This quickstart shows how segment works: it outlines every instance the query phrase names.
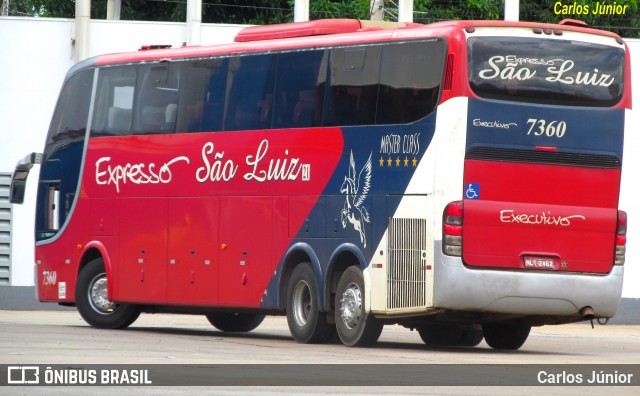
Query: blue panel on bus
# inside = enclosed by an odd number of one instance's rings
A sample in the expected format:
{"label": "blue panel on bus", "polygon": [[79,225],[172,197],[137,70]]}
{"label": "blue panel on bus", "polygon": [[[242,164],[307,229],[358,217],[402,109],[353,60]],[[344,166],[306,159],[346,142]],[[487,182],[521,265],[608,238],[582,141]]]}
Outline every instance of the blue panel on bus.
{"label": "blue panel on bus", "polygon": [[545,147],[564,152],[613,155],[622,161],[622,154],[624,127],[624,109],[614,108],[607,108],[556,106],[539,105],[491,100],[469,99],[467,150],[479,147],[486,147],[512,149],[531,149],[537,147]]}
{"label": "blue panel on bus", "polygon": [[[394,214],[412,178],[432,141],[435,131],[436,112],[413,124],[342,127],[344,146],[342,156],[331,178],[325,187],[322,196],[307,216],[309,222],[318,222],[319,217],[324,219],[324,235],[315,234],[310,236],[305,223],[298,232],[291,245],[302,242],[311,246],[322,272],[326,272],[330,260],[338,245],[345,247],[361,257],[364,262],[369,262],[375,249],[379,244],[386,230],[386,220]],[[275,307],[277,303],[278,290],[278,276],[274,276],[268,286],[262,301],[261,307]],[[425,182],[423,194],[429,193],[428,186]]]}

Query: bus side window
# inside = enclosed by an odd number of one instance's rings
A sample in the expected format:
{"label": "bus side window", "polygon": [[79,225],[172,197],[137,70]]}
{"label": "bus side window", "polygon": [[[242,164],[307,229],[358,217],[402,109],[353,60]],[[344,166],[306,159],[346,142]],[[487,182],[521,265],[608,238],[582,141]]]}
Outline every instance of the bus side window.
{"label": "bus side window", "polygon": [[267,129],[271,127],[271,111],[273,100],[276,56],[272,54],[266,55],[250,55],[234,57],[229,60],[228,82],[226,95],[227,99],[224,123],[224,130],[244,130]]}
{"label": "bus side window", "polygon": [[390,124],[414,122],[433,112],[437,104],[445,62],[445,46],[442,40],[435,41],[386,44],[383,49],[380,79],[380,92],[378,100],[376,124]]}
{"label": "bus side window", "polygon": [[138,79],[138,93],[133,120],[134,126],[134,134],[173,133],[175,129],[177,110],[179,69],[178,65],[165,62],[157,64],[140,66],[140,75]]}
{"label": "bus side window", "polygon": [[113,131],[124,130],[129,130],[131,123],[131,109],[127,109],[114,106],[108,108],[107,123],[107,130]]}
{"label": "bus side window", "polygon": [[136,70],[136,66],[116,66],[114,67],[104,67],[99,70],[97,90],[95,101],[91,131],[91,136],[112,135],[127,135],[131,134],[131,129],[133,101],[135,88]]}
{"label": "bus side window", "polygon": [[214,58],[210,59],[185,61],[182,65],[176,131],[181,132],[210,132],[222,130],[225,95],[227,80],[228,58]]}
{"label": "bus side window", "polygon": [[326,64],[328,57],[328,50],[311,50],[291,53],[285,53],[278,55],[278,62],[276,78],[274,117],[274,128],[308,127],[319,126],[321,121],[323,99],[326,74]]}
{"label": "bus side window", "polygon": [[380,62],[382,50],[382,45],[364,46],[332,49],[330,59],[330,73],[329,78],[330,86],[327,93],[328,97],[323,116],[323,125],[361,125],[374,124],[376,111],[380,70]]}

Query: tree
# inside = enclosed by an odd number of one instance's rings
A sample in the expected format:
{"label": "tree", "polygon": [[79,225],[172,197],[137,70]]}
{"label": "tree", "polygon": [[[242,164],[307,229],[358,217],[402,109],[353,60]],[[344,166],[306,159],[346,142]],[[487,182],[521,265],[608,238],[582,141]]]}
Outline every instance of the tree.
{"label": "tree", "polygon": [[203,22],[208,23],[224,23],[247,24],[264,24],[285,23],[293,20],[293,3],[287,0],[265,0],[261,1],[249,0],[203,0]]}
{"label": "tree", "polygon": [[[350,0],[342,1],[320,0],[310,0],[310,19],[340,18],[369,19],[370,15],[370,0]],[[290,1],[292,9],[294,2]]]}
{"label": "tree", "polygon": [[589,6],[589,12],[581,14],[562,14],[562,8],[556,9],[555,2],[550,2],[547,0],[530,0],[520,2],[520,14],[521,20],[536,21],[540,21],[556,23],[563,19],[578,19],[585,22],[592,27],[611,31],[623,37],[640,37],[640,20],[638,17],[638,4],[637,0],[616,0],[615,3],[623,6],[627,6],[626,12],[619,14],[604,15],[600,14],[593,14],[596,3],[607,4],[614,4],[614,1],[579,0],[568,2],[561,2],[562,5],[569,5],[573,4],[585,6]]}
{"label": "tree", "polygon": [[[615,32],[624,37],[640,37],[640,20],[638,16],[638,0],[616,0],[615,4],[628,7],[623,14],[595,15],[591,12],[579,15],[558,13],[556,4],[565,5],[575,4],[589,7],[592,11],[597,3],[614,4],[597,0],[575,0],[569,1],[528,0],[520,2],[520,19],[524,21],[549,22],[554,23],[566,18],[580,19],[592,26]],[[267,24],[289,22],[293,20],[294,0],[203,0],[202,18],[204,23]],[[504,18],[504,0],[414,0],[414,22],[426,23],[458,19],[487,19],[492,20]],[[182,21],[186,20],[186,0],[122,0],[121,20]],[[370,14],[370,0],[310,0],[310,19],[335,18],[347,18],[368,19]],[[75,11],[75,2],[67,0],[11,0],[9,15],[73,18]],[[92,0],[91,16],[95,19],[105,19],[107,0]],[[396,1],[385,1],[385,20],[397,20]]]}

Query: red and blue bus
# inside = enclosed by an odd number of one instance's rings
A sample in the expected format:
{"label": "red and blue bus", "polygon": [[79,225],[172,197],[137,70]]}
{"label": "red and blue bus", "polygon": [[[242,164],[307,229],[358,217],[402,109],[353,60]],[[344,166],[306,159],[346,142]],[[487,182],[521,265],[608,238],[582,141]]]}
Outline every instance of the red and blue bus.
{"label": "red and blue bus", "polygon": [[28,155],[13,172],[12,202],[22,202],[28,170],[39,162],[35,236],[36,279],[40,301],[76,306],[87,323],[98,328],[125,328],[143,312],[204,314],[219,331],[244,332],[255,329],[266,315],[286,315],[291,334],[298,343],[319,343],[337,334],[346,346],[374,344],[386,323],[417,330],[427,345],[476,346],[484,339],[494,349],[519,349],[534,326],[614,317],[621,298],[626,238],[626,213],[618,210],[624,133],[631,106],[629,53],[619,36],[568,21],[557,24],[491,21],[454,21],[428,25],[375,23],[338,19],[245,28],[231,44],[175,48],[149,47],[137,52],[103,55],[79,63],[67,73],[43,152]]}

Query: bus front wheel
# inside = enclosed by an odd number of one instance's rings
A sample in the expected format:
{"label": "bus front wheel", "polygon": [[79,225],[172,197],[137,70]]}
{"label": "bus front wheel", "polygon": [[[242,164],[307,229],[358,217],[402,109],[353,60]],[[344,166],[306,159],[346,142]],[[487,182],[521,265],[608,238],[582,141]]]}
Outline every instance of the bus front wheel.
{"label": "bus front wheel", "polygon": [[522,346],[528,337],[532,326],[519,320],[514,320],[512,321],[496,322],[484,323],[482,327],[485,340],[489,346],[495,349],[506,350],[517,350]]}
{"label": "bus front wheel", "polygon": [[286,294],[287,300],[287,304],[286,308],[288,325],[293,338],[300,343],[322,343],[332,338],[335,333],[335,326],[327,322],[326,313],[319,311],[319,299],[318,288],[314,271],[309,263],[301,263],[294,268],[288,281]]}
{"label": "bus front wheel", "polygon": [[351,346],[367,346],[375,343],[378,339],[382,331],[384,324],[371,315],[367,315],[365,310],[364,279],[361,271],[357,266],[348,267],[342,275],[338,284],[335,300],[335,319],[337,331],[340,339],[344,345]]}
{"label": "bus front wheel", "polygon": [[107,294],[107,279],[104,266],[104,262],[102,258],[96,258],[88,263],[80,272],[77,280],[75,292],[76,302],[77,309],[84,320],[93,327],[109,329],[119,329],[128,327],[137,319],[140,314],[140,310],[135,304],[117,304],[109,300]]}
{"label": "bus front wheel", "polygon": [[217,329],[224,332],[248,332],[254,330],[264,321],[265,315],[234,313],[214,313],[206,315],[207,320]]}

